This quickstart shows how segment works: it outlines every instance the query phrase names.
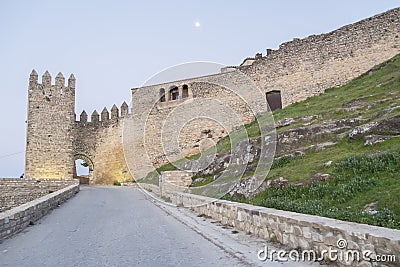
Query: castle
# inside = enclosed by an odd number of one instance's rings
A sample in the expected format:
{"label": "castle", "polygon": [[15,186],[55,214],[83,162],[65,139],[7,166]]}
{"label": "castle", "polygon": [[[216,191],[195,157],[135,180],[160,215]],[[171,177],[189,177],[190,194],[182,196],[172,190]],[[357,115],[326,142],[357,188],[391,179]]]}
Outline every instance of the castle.
{"label": "castle", "polygon": [[[198,152],[202,145],[209,140],[208,146],[223,137],[232,129],[223,127],[214,119],[202,117],[192,120],[188,117],[191,110],[185,109],[185,105],[201,99],[215,99],[221,102],[236,114],[240,114],[239,119],[242,124],[251,122],[254,118],[251,104],[242,102],[239,97],[219,84],[224,81],[234,81],[241,78],[238,72],[243,73],[252,80],[263,94],[271,109],[282,108],[292,103],[304,100],[308,97],[322,93],[328,88],[342,85],[366,72],[374,66],[387,60],[400,52],[400,7],[325,34],[315,35],[281,44],[278,50],[267,49],[266,55],[258,54],[253,58],[246,58],[240,66],[223,68],[219,74],[182,80],[132,89],[132,106],[130,111],[125,101],[119,109],[115,104],[111,110],[111,115],[106,108],[99,114],[94,110],[89,121],[87,112],[83,111],[77,120],[75,113],[75,78],[72,74],[65,85],[65,79],[60,72],[56,77],[53,85],[49,72],[44,73],[39,84],[37,72],[32,71],[29,79],[25,175],[29,178],[71,178],[74,174],[74,163],[76,159],[83,159],[89,167],[91,182],[97,184],[109,184],[116,180],[120,181],[141,178],[154,166],[158,167],[168,162],[168,156],[163,146],[162,133],[165,124],[181,125],[177,138],[182,155],[190,155]],[[229,113],[218,109],[207,109],[207,115],[222,118]],[[124,139],[132,140],[127,146]],[[202,112],[200,106],[196,112]]]}

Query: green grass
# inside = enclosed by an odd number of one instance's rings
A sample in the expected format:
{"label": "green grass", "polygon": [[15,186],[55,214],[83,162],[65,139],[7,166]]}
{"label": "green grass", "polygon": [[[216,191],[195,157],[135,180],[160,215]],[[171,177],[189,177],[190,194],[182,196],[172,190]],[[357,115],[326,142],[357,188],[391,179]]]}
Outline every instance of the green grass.
{"label": "green grass", "polygon": [[[307,98],[305,101],[292,104],[284,109],[274,111],[274,117],[276,121],[286,118],[293,117],[297,117],[320,114],[323,116],[319,119],[322,121],[329,119],[336,119],[354,117],[355,114],[368,117],[380,110],[388,107],[393,104],[398,104],[400,95],[400,54],[389,61],[377,66],[372,74],[365,74],[344,86],[327,89],[324,94]],[[370,104],[381,99],[392,98],[386,101],[384,105],[379,105],[372,109],[364,109],[354,112],[347,112],[343,110],[343,105],[357,98],[362,98],[361,104]]]}
{"label": "green grass", "polygon": [[[203,186],[212,182],[213,180],[214,182],[214,175],[210,174],[208,174],[201,177],[205,179],[204,180],[195,184],[196,185],[192,187],[196,187]],[[194,176],[193,175],[192,180],[194,180],[200,177]]]}
{"label": "green grass", "polygon": [[[400,180],[398,176],[400,168],[400,148],[399,150],[372,155],[351,156],[344,159],[335,165],[332,171],[335,178],[326,183],[314,183],[310,186],[297,186],[291,185],[285,188],[269,188],[264,191],[252,199],[232,199],[226,196],[226,199],[248,203],[256,205],[309,214],[362,223],[398,229],[400,229],[400,203],[398,199],[400,195]],[[378,202],[378,213],[374,215],[364,212],[362,207],[372,202]]]}

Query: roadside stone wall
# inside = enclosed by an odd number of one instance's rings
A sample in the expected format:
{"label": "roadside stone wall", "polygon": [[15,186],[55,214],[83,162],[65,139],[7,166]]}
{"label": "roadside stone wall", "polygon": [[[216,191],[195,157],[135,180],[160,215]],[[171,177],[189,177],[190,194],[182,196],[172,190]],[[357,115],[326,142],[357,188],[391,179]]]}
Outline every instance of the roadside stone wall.
{"label": "roadside stone wall", "polygon": [[[61,182],[59,183],[64,185],[56,191],[18,206],[0,213],[0,241],[21,231],[31,224],[34,223],[50,211],[69,199],[79,192],[79,184],[74,180],[67,181]],[[55,188],[50,185],[50,181],[48,181],[50,188]],[[0,188],[6,187],[8,185],[2,185]],[[52,183],[57,180],[52,179]],[[33,183],[37,183],[35,179]],[[30,182],[25,182],[30,185]]]}
{"label": "roadside stone wall", "polygon": [[163,192],[177,191],[180,192],[187,192],[189,186],[192,182],[192,176],[193,176],[192,172],[184,171],[165,171],[161,173],[159,182],[160,186],[161,195],[163,195]]}
{"label": "roadside stone wall", "polygon": [[[319,257],[323,251],[331,249],[340,251],[346,253],[353,251],[358,251],[361,259],[360,261],[345,261],[346,257],[338,261],[345,266],[379,266],[363,260],[362,253],[366,251],[371,251],[372,255],[396,255],[396,262],[385,262],[383,266],[400,266],[400,260],[398,256],[400,253],[400,231],[396,230],[362,224],[348,222],[327,218],[284,211],[215,199],[194,195],[182,193],[175,193],[165,194],[164,191],[163,195],[171,200],[173,204],[187,206],[198,215],[203,214],[225,225],[231,226],[237,229],[272,242],[277,242],[293,249],[299,248],[302,250],[312,250],[316,252]],[[343,250],[338,248],[338,240],[345,239],[346,246]]]}
{"label": "roadside stone wall", "polygon": [[143,190],[146,194],[146,191],[157,196],[161,197],[161,195],[160,186],[151,184],[141,183],[139,183],[137,184],[138,188],[143,189]]}
{"label": "roadside stone wall", "polygon": [[10,209],[21,205],[46,195],[64,188],[78,183],[78,180],[68,179],[64,180],[56,179],[34,179],[12,178],[0,178],[0,213]]}

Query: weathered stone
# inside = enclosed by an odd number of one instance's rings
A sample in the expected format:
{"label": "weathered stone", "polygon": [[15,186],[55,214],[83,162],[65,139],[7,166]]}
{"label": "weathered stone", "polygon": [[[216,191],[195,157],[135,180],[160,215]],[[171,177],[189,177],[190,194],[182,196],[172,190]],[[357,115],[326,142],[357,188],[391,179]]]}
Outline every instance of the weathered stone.
{"label": "weathered stone", "polygon": [[373,203],[366,204],[364,207],[364,211],[369,213],[370,214],[374,215],[374,214],[378,213],[378,202],[371,202]]}
{"label": "weathered stone", "polygon": [[[23,204],[41,197],[66,187],[73,184],[77,184],[77,180],[42,179],[33,179],[11,178],[2,178],[0,181],[0,213],[6,210],[19,206]],[[20,218],[26,213],[33,209],[31,206],[28,210],[14,214],[13,217]]]}
{"label": "weathered stone", "polygon": [[311,183],[320,182],[325,182],[331,180],[333,178],[330,174],[316,173],[310,180]]}
{"label": "weathered stone", "polygon": [[303,236],[303,234],[301,228],[298,226],[294,226],[294,235],[297,236]]}
{"label": "weathered stone", "polygon": [[376,122],[372,122],[370,123],[364,124],[356,127],[352,130],[350,131],[349,136],[352,139],[360,139],[365,133],[369,132],[373,129],[378,125]]}
{"label": "weathered stone", "polygon": [[369,135],[364,137],[365,140],[364,145],[364,146],[371,145],[375,145],[375,144],[383,142],[392,138],[394,137],[392,136],[374,135]]}
{"label": "weathered stone", "polygon": [[357,267],[372,267],[373,265],[369,262],[363,261],[359,263],[358,262]]}
{"label": "weathered stone", "polygon": [[[51,194],[46,195],[33,200],[26,204],[9,210],[5,212],[0,212],[0,221],[2,222],[0,225],[0,241],[22,230],[32,222],[36,221],[46,214],[52,209],[56,207],[76,194],[80,190],[76,180],[70,185],[66,186]],[[32,181],[28,179],[19,179],[20,184],[22,185],[24,181]],[[52,186],[61,180],[51,180]],[[34,207],[35,212],[24,212],[32,209]],[[0,189],[8,188],[4,186],[0,186]],[[4,183],[3,179],[0,179],[0,182]],[[9,182],[12,179],[8,179]],[[28,183],[28,185],[33,185]]]}
{"label": "weathered stone", "polygon": [[307,238],[311,238],[311,228],[309,227],[304,227],[302,228],[303,236],[303,237]]}
{"label": "weathered stone", "polygon": [[333,162],[332,161],[328,161],[324,163],[325,168],[326,167],[330,167],[331,166]]}
{"label": "weathered stone", "polygon": [[398,115],[383,120],[378,123],[377,126],[372,129],[372,133],[376,134],[395,135],[400,135],[400,115]]}

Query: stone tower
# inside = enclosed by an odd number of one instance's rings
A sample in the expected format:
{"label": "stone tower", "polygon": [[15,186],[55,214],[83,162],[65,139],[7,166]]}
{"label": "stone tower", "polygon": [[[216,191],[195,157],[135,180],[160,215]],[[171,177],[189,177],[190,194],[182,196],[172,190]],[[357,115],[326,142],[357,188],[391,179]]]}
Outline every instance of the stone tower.
{"label": "stone tower", "polygon": [[48,71],[43,74],[41,83],[38,82],[38,75],[34,69],[30,75],[28,91],[28,103],[26,149],[25,170],[25,177],[30,178],[72,178],[74,166],[73,137],[75,98],[75,78],[72,73],[65,86],[65,80],[62,74],[58,73],[55,79],[55,83],[52,84],[51,77]]}

